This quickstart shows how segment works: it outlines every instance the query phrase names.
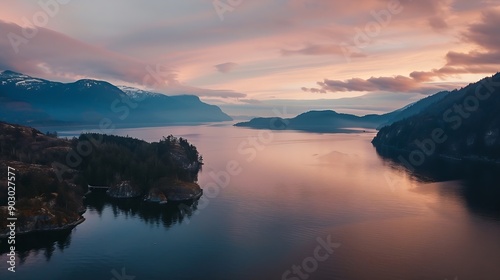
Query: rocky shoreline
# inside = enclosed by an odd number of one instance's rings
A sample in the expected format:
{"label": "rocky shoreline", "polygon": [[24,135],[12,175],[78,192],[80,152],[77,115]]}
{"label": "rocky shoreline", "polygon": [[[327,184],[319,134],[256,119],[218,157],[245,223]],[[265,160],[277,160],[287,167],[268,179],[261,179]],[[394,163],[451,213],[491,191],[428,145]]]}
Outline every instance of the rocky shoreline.
{"label": "rocky shoreline", "polygon": [[[24,235],[33,233],[54,232],[62,231],[71,230],[77,226],[85,221],[85,219],[82,215],[78,220],[59,226],[50,226],[26,230],[22,230],[16,231],[16,236],[20,235]],[[0,235],[0,239],[5,239],[9,237],[9,233],[8,228],[5,232],[1,232]],[[25,225],[20,228],[26,227],[26,225]]]}
{"label": "rocky shoreline", "polygon": [[[115,192],[109,190],[105,192],[108,197],[116,199],[136,199],[143,198],[144,202],[161,204],[174,203],[178,203],[196,200],[200,198],[203,194],[203,190],[195,183],[189,183],[193,186],[197,186],[192,191],[186,192],[185,186],[170,186],[170,188],[182,188],[183,191],[179,192],[171,192],[166,194],[161,190],[156,188],[150,190],[148,194],[143,196],[142,194],[132,190],[130,184],[127,182],[123,182],[118,186],[122,187]],[[63,224],[58,224],[52,223],[56,215],[52,213],[54,211],[46,210],[44,215],[39,215],[30,217],[30,220],[22,222],[18,219],[16,226],[16,235],[25,235],[33,233],[55,232],[62,231],[71,230],[86,220],[82,215],[84,214],[86,210],[81,210],[79,218]],[[7,228],[0,232],[0,239],[5,239],[9,237],[9,229]]]}

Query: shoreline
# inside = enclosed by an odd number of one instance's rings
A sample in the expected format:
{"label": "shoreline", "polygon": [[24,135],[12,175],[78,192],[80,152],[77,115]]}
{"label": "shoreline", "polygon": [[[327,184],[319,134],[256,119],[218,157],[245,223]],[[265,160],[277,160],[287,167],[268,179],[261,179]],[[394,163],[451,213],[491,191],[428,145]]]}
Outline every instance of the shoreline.
{"label": "shoreline", "polygon": [[[81,216],[78,220],[75,221],[56,228],[44,229],[40,229],[25,231],[16,232],[16,236],[31,234],[35,233],[52,232],[57,232],[62,231],[71,230],[77,226],[78,225],[82,223],[86,220],[85,217]],[[5,234],[0,234],[0,239],[6,239],[9,237],[9,233]]]}

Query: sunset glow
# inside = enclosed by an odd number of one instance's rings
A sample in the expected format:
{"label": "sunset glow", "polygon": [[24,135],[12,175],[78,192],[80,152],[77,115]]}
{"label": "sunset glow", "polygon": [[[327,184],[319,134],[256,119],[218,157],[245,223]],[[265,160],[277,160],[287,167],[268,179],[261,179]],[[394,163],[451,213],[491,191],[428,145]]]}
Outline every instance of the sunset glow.
{"label": "sunset glow", "polygon": [[[216,1],[201,0],[178,2],[152,1],[137,3],[114,0],[104,3],[93,1],[48,1],[45,7],[32,1],[6,1],[0,11],[0,31],[4,34],[16,34],[21,37],[4,36],[0,38],[0,69],[8,69],[53,80],[72,81],[83,77],[109,80],[114,83],[146,88],[142,78],[148,74],[146,67],[161,67],[169,73],[163,84],[153,84],[154,90],[167,94],[196,94],[208,102],[219,104],[246,104],[276,99],[295,100],[333,99],[368,95],[372,100],[383,98],[389,107],[394,109],[401,105],[380,94],[384,92],[410,95],[414,99],[440,90],[457,88],[497,71],[500,63],[499,37],[500,15],[499,4],[494,1],[439,0],[411,1],[386,0],[340,1],[299,0],[285,1],[234,1],[233,5],[218,6]],[[37,26],[36,34],[30,38],[23,34],[31,24]]]}

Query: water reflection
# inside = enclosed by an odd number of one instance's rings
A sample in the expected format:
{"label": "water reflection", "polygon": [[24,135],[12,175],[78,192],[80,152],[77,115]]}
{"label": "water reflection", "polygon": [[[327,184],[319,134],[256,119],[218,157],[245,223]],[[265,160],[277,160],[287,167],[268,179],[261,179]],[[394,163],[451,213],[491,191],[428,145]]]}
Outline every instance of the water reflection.
{"label": "water reflection", "polygon": [[[20,264],[24,264],[30,255],[38,256],[42,253],[48,263],[56,250],[57,248],[61,253],[71,245],[71,230],[66,230],[68,231],[52,232],[34,233],[23,235],[16,236],[16,251]],[[9,245],[2,240],[0,247],[0,254],[7,254],[8,252]]]}
{"label": "water reflection", "polygon": [[94,210],[101,216],[106,207],[110,207],[115,218],[116,218],[120,215],[124,215],[127,217],[137,217],[146,224],[151,225],[155,225],[162,224],[165,228],[169,228],[175,225],[185,222],[192,217],[198,206],[198,201],[193,201],[181,203],[174,203],[170,202],[162,205],[155,203],[144,202],[139,199],[112,199],[102,194],[98,193],[89,195],[86,200],[89,209]]}
{"label": "water reflection", "polygon": [[426,161],[421,166],[410,165],[401,160],[401,156],[408,158],[408,155],[400,152],[393,152],[377,148],[377,152],[387,166],[400,171],[402,170],[410,175],[412,179],[421,182],[435,182],[458,181],[458,187],[442,190],[442,193],[450,192],[454,195],[458,194],[470,211],[475,214],[495,219],[500,221],[500,166],[496,164],[480,162],[464,161],[453,160],[441,158],[426,158]]}
{"label": "water reflection", "polygon": [[[88,196],[85,200],[88,211],[95,211],[100,217],[108,206],[111,209],[115,219],[121,215],[128,217],[138,217],[138,219],[148,225],[162,225],[167,229],[177,224],[181,224],[190,219],[197,209],[198,205],[198,201],[185,202],[181,204],[175,203],[170,203],[163,205],[144,202],[139,199],[120,200],[108,198],[104,193],[95,193]],[[74,229],[54,232],[40,232],[16,236],[16,253],[19,258],[20,264],[24,264],[30,256],[36,257],[42,253],[48,263],[56,250],[62,252],[70,246],[72,232],[79,229],[74,227]],[[9,253],[9,244],[4,240],[0,240],[0,256]]]}

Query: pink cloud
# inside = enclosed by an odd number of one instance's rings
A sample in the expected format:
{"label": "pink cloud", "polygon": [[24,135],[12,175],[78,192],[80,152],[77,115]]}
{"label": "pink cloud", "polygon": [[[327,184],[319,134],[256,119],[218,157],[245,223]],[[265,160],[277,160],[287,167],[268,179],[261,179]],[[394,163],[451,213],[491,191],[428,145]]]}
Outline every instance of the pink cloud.
{"label": "pink cloud", "polygon": [[446,55],[446,65],[439,69],[434,69],[430,71],[413,72],[409,75],[417,81],[431,81],[434,77],[445,78],[446,76],[469,73],[482,74],[489,74],[498,72],[500,69],[500,29],[497,28],[500,26],[500,9],[494,9],[490,11],[483,12],[482,17],[480,22],[471,24],[463,35],[463,40],[467,42],[475,44],[480,50],[474,50],[466,53],[450,51]]}
{"label": "pink cloud", "polygon": [[[410,73],[409,77],[399,75],[391,77],[374,77],[367,79],[354,78],[346,80],[336,80],[324,79],[324,81],[318,82],[319,88],[302,88],[303,91],[315,93],[334,92],[359,91],[375,92],[376,91],[399,92],[413,92],[432,93],[438,90],[449,88],[446,84],[440,85],[425,83],[432,81],[437,77],[444,79],[449,76],[471,73],[478,74],[489,74],[498,72],[500,69],[500,36],[500,10],[496,9],[482,13],[481,22],[470,24],[467,30],[463,35],[463,40],[470,43],[474,43],[479,50],[474,50],[467,53],[451,51],[446,54],[446,65],[438,69],[433,69],[429,71],[414,71]],[[445,28],[444,23],[436,22],[436,28]],[[441,27],[437,26],[443,24]]]}
{"label": "pink cloud", "polygon": [[[10,69],[32,75],[53,78],[73,76],[78,77],[89,77],[127,81],[137,83],[143,83],[144,78],[148,75],[147,64],[141,61],[81,42],[63,34],[44,28],[38,28],[33,38],[24,36],[22,27],[15,24],[0,21],[0,32],[9,36],[0,36],[0,59],[3,68]],[[175,73],[167,70],[161,82],[166,83],[175,81]],[[11,42],[20,42],[14,44]]]}
{"label": "pink cloud", "polygon": [[429,85],[421,84],[414,79],[402,76],[395,76],[393,77],[372,77],[368,79],[354,78],[343,81],[326,79],[318,84],[321,88],[302,88],[303,91],[314,93],[339,92],[353,91],[360,92],[375,92],[379,91],[388,92],[413,92],[426,93],[426,94],[438,91],[444,89],[449,89],[449,86],[437,85]]}
{"label": "pink cloud", "polygon": [[12,70],[43,78],[61,80],[71,80],[85,78],[105,79],[117,83],[126,83],[145,88],[149,88],[173,94],[194,94],[200,96],[213,96],[225,98],[241,98],[247,95],[229,90],[215,90],[189,86],[180,83],[177,78],[179,74],[170,68],[156,64],[152,64],[90,45],[54,31],[44,28],[39,28],[35,36],[28,38],[24,37],[22,27],[15,24],[0,21],[0,34],[16,34],[9,37],[17,39],[21,43],[12,45],[12,40],[7,36],[0,36],[0,69]]}

